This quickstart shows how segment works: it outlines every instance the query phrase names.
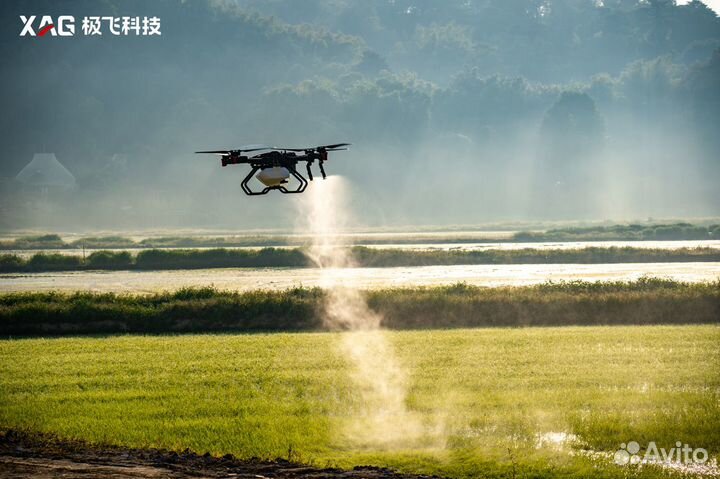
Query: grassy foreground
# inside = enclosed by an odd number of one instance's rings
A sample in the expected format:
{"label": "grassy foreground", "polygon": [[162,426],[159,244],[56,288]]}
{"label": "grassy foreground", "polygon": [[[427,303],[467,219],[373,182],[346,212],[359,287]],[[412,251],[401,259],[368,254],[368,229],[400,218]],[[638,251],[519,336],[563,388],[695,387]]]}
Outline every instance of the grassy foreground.
{"label": "grassy foreground", "polygon": [[[393,329],[417,329],[498,326],[600,325],[637,324],[699,324],[720,322],[720,281],[712,283],[684,283],[660,279],[645,278],[632,282],[568,282],[519,287],[486,288],[459,284],[449,286],[383,289],[363,292],[369,307],[383,316],[383,327]],[[70,335],[79,334],[249,331],[315,331],[325,329],[322,321],[326,292],[318,288],[244,292],[222,291],[211,288],[192,288],[147,295],[78,293],[13,293],[0,295],[0,336]]]}
{"label": "grassy foreground", "polygon": [[[585,327],[395,332],[385,333],[406,376],[408,410],[428,427],[421,439],[411,442],[358,441],[350,431],[362,421],[362,405],[358,401],[360,385],[351,380],[352,367],[338,346],[344,333],[326,333],[87,338],[0,340],[0,426],[55,433],[62,437],[141,447],[154,446],[269,458],[285,457],[322,466],[367,464],[388,465],[402,470],[465,477],[665,477],[671,474],[652,467],[617,466],[607,457],[591,458],[577,452],[584,448],[613,454],[623,442],[634,440],[643,445],[654,440],[659,447],[671,448],[678,441],[706,449],[717,459],[720,445],[720,326]],[[546,442],[551,433],[572,433],[578,438],[566,443]],[[388,433],[394,426],[392,417],[387,418]]]}

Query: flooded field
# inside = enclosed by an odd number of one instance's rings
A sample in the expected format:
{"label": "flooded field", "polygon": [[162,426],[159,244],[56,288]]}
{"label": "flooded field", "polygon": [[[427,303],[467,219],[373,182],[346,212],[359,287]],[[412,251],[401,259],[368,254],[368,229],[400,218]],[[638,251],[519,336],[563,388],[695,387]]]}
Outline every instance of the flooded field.
{"label": "flooded field", "polygon": [[[645,275],[690,282],[713,281],[720,278],[720,262],[690,262],[686,263],[577,264],[478,265],[338,269],[331,272],[334,280],[365,289],[425,285],[429,286],[462,282],[487,287],[526,285],[552,281],[585,280],[590,281],[635,280]],[[86,290],[102,292],[150,292],[188,287],[214,286],[222,289],[243,290],[322,286],[328,273],[316,268],[245,268],[241,269],[212,269],[157,271],[61,272],[0,275],[0,292],[59,290],[63,291]]]}
{"label": "flooded field", "polygon": [[492,242],[442,243],[431,244],[427,243],[407,244],[362,244],[358,245],[376,248],[389,249],[430,250],[510,250],[533,249],[545,250],[558,249],[578,249],[594,247],[595,248],[628,247],[646,249],[659,249],[674,250],[684,248],[711,248],[720,249],[720,240],[688,240],[686,241],[593,241],[571,242]]}

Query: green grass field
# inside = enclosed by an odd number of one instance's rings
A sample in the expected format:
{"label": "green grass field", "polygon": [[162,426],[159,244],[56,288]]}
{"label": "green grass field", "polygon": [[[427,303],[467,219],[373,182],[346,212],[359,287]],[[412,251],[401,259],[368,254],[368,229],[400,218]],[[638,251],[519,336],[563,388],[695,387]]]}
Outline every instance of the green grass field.
{"label": "green grass field", "polygon": [[[720,449],[720,328],[716,324],[691,326],[636,326],[406,331],[385,333],[406,376],[407,395],[404,401],[413,419],[423,426],[423,433],[411,440],[361,437],[352,434],[365,420],[360,384],[352,380],[352,367],[339,346],[343,333],[290,333],[243,335],[127,336],[96,338],[0,340],[0,427],[55,433],[62,437],[141,447],[152,446],[270,458],[285,457],[322,466],[368,464],[385,465],[403,470],[466,477],[552,477],[563,476],[624,477],[657,477],[671,474],[653,467],[617,466],[608,458],[581,454],[582,449],[615,453],[620,443],[634,440],[643,445],[653,440],[661,447],[673,447],[676,441],[707,449],[716,459]],[[541,442],[549,432],[574,434],[578,438],[567,443]],[[387,433],[390,438],[399,418],[387,417]]]}

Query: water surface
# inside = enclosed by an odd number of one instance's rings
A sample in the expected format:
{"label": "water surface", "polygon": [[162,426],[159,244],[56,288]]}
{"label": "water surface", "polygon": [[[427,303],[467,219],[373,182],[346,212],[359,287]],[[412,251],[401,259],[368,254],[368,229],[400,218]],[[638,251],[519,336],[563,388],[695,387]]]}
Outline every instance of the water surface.
{"label": "water surface", "polygon": [[[644,276],[660,277],[689,282],[720,280],[720,262],[689,262],[685,263],[556,264],[496,265],[466,265],[376,268],[357,268],[333,270],[331,275],[335,281],[365,289],[388,287],[453,284],[459,282],[488,287],[529,285],[550,281],[584,280],[589,281],[634,280]],[[215,269],[157,271],[98,271],[9,274],[0,276],[0,292],[16,291],[87,290],[102,292],[149,292],[189,287],[213,286],[223,289],[239,290],[266,289],[283,289],[301,286],[309,287],[322,286],[328,277],[316,268],[229,268]]]}

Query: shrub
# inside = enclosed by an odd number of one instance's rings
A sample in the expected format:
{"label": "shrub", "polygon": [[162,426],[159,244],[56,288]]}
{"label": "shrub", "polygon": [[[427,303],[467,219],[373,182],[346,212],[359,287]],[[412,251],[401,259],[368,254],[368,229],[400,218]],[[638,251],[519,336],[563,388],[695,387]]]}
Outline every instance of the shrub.
{"label": "shrub", "polygon": [[89,255],[85,263],[87,267],[94,269],[129,269],[133,263],[133,259],[130,253],[126,251],[115,252],[109,251],[96,251]]}

